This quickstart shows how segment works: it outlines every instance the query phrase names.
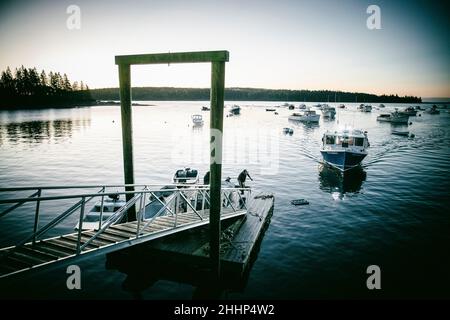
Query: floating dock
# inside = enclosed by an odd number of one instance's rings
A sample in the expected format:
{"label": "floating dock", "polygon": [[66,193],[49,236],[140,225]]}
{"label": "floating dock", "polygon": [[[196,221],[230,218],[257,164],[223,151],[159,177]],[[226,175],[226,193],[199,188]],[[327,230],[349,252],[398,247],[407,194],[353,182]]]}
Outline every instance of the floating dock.
{"label": "floating dock", "polygon": [[[160,279],[188,283],[198,287],[207,286],[210,281],[209,273],[211,268],[209,254],[209,227],[186,231],[181,233],[129,248],[113,252],[107,255],[107,268],[116,269],[128,275],[125,282],[127,287],[140,291]],[[220,280],[222,288],[240,290],[245,286],[248,274],[257,255],[264,233],[270,222],[274,207],[274,198],[272,194],[261,193],[250,198],[247,203],[248,211],[246,215],[227,220],[222,222],[222,229],[220,251]]]}

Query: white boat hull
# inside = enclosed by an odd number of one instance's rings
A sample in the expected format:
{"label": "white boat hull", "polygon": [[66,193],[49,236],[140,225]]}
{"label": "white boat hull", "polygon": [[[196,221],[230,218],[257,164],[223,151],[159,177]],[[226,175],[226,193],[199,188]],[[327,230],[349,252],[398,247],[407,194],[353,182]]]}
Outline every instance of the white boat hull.
{"label": "white boat hull", "polygon": [[302,116],[298,116],[291,115],[288,119],[290,120],[303,122],[314,123],[318,123],[320,119],[320,115],[314,115]]}

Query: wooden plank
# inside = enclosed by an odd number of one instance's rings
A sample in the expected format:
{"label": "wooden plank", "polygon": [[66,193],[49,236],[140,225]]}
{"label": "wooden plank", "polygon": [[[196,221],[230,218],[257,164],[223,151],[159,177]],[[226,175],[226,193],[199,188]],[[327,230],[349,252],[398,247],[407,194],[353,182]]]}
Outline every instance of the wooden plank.
{"label": "wooden plank", "polygon": [[12,253],[11,257],[13,257],[20,260],[33,266],[45,263],[52,260],[50,260],[46,259],[46,260],[38,258],[39,257],[29,255],[19,252],[16,251]]}
{"label": "wooden plank", "polygon": [[220,61],[224,62],[229,61],[229,51],[202,51],[200,52],[188,52],[166,53],[147,54],[127,55],[120,55],[115,57],[115,63],[118,65],[124,64],[124,65],[147,64],[159,64],[182,63],[192,63],[211,62]]}
{"label": "wooden plank", "polygon": [[17,247],[16,251],[21,253],[31,255],[42,259],[47,261],[56,260],[58,259],[58,256],[44,252],[40,251],[39,249],[34,246],[34,247],[23,246],[18,248]]}
{"label": "wooden plank", "polygon": [[[115,243],[115,241],[99,240],[101,239],[93,239],[87,246],[87,247],[92,249],[96,249],[103,246],[111,244],[111,243]],[[72,235],[67,235],[62,237],[62,239],[67,240],[72,242],[76,245],[78,242],[78,236],[74,234],[70,234]],[[88,241],[91,237],[87,235],[83,234],[81,236],[81,245],[82,245]]]}
{"label": "wooden plank", "polygon": [[109,227],[112,229],[116,229],[125,231],[134,232],[135,235],[136,233],[136,227],[130,226],[132,225],[124,224],[116,224],[116,225]]}
{"label": "wooden plank", "polygon": [[175,221],[171,222],[166,220],[155,219],[151,224],[152,225],[160,225],[165,226],[171,228],[175,227],[174,222]]}
{"label": "wooden plank", "polygon": [[[109,234],[105,234],[104,232],[96,236],[96,240],[103,240],[114,243],[122,241],[129,239],[129,237],[125,238],[114,235]],[[90,232],[85,232],[85,234],[90,236],[91,238],[96,233],[92,231]]]}
{"label": "wooden plank", "polygon": [[147,233],[151,233],[159,231],[164,229],[166,227],[153,225],[152,224],[148,226],[147,227],[143,229],[142,230],[143,226],[141,226],[141,232]]}
{"label": "wooden plank", "polygon": [[47,241],[47,243],[55,244],[68,250],[72,250],[72,254],[76,253],[76,243],[73,242],[66,239],[60,238],[55,238],[57,239],[52,239]]}
{"label": "wooden plank", "polygon": [[193,222],[200,221],[200,219],[197,215],[191,214],[180,214],[179,216],[178,214],[177,220],[180,220],[184,222]]}
{"label": "wooden plank", "polygon": [[156,222],[158,221],[153,221],[151,224],[151,226],[156,226],[160,228],[160,230],[164,230],[174,228],[174,226],[172,225],[169,226],[169,225],[162,223]]}
{"label": "wooden plank", "polygon": [[108,235],[112,235],[120,237],[124,239],[128,239],[134,236],[135,234],[135,232],[124,231],[120,231],[108,228],[103,233]]}
{"label": "wooden plank", "polygon": [[255,244],[260,236],[274,202],[273,198],[269,198],[265,199],[252,199],[251,203],[249,203],[249,211],[253,214],[248,214],[246,221],[241,227],[240,231],[233,237],[233,242],[238,243],[240,248],[234,247],[227,251],[223,258],[224,260],[238,263],[246,265]]}
{"label": "wooden plank", "polygon": [[12,266],[8,265],[7,265],[4,263],[3,262],[0,266],[0,273],[1,275],[11,273],[17,271],[18,269]]}
{"label": "wooden plank", "polygon": [[11,255],[7,257],[2,261],[2,265],[6,265],[13,268],[17,270],[28,268],[32,266],[32,264],[26,262],[14,256]]}
{"label": "wooden plank", "polygon": [[68,253],[68,249],[55,244],[52,244],[46,241],[47,242],[40,242],[35,244],[35,248],[36,248],[41,251],[44,252],[55,255],[59,257],[66,257],[72,254],[73,252],[71,249]]}

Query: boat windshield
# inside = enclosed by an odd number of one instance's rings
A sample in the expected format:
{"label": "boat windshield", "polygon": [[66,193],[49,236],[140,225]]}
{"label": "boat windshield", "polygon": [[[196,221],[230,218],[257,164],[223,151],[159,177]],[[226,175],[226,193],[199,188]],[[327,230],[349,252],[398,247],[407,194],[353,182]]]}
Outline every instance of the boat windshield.
{"label": "boat windshield", "polygon": [[360,146],[360,147],[364,146],[364,138],[355,138],[355,146]]}
{"label": "boat windshield", "polygon": [[329,135],[327,135],[325,139],[325,144],[335,144],[335,136]]}
{"label": "boat windshield", "polygon": [[338,136],[337,139],[337,143],[335,144],[342,145],[342,147],[347,147],[351,145],[353,145],[354,141],[353,137],[343,136]]}

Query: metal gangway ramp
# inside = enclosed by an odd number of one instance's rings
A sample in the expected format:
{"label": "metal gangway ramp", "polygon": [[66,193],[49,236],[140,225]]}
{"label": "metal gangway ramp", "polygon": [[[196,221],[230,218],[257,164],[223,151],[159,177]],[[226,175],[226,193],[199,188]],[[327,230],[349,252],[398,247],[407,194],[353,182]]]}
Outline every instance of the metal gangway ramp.
{"label": "metal gangway ramp", "polygon": [[[0,192],[35,191],[28,197],[9,199],[0,199],[0,206],[9,206],[0,213],[0,219],[27,203],[35,203],[33,229],[30,235],[15,245],[0,249],[0,279],[26,271],[33,270],[73,259],[111,252],[138,244],[209,224],[209,185],[175,185],[163,188],[153,185],[110,185],[108,186],[77,186],[22,188],[0,188]],[[251,192],[250,188],[221,188],[221,220],[243,216],[247,213],[246,200]],[[45,201],[79,200],[44,226],[39,227],[40,205]],[[78,225],[75,232],[64,233],[57,236],[45,237],[49,232],[69,217],[77,216]],[[132,194],[132,198],[108,217],[104,212],[104,204],[107,198]],[[85,230],[81,228],[88,209],[93,203],[100,207],[98,227]],[[41,196],[45,190],[55,191],[81,188],[86,189],[101,188],[97,193],[85,193],[56,196]],[[138,189],[134,191],[106,192],[107,188],[121,188],[125,189],[131,186]],[[125,221],[130,214],[135,216],[135,221]]]}

